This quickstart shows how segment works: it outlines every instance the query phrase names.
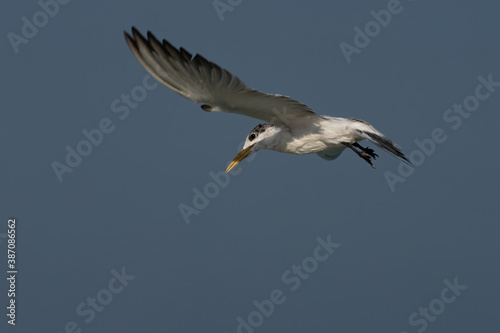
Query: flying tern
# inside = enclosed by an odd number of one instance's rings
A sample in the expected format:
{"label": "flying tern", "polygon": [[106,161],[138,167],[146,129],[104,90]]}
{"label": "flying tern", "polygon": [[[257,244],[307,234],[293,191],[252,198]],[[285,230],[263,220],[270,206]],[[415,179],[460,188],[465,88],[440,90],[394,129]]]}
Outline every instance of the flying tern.
{"label": "flying tern", "polygon": [[372,160],[379,156],[371,148],[359,146],[358,141],[367,140],[404,161],[411,164],[397,145],[365,121],[353,118],[343,118],[320,115],[314,112],[306,105],[287,96],[263,93],[248,87],[239,78],[228,71],[198,54],[193,56],[182,47],[178,49],[165,40],[161,43],[149,30],[146,38],[133,26],[131,35],[125,32],[126,42],[135,56],[148,72],[160,82],[172,90],[196,103],[201,104],[201,109],[208,112],[223,112],[239,114],[259,119],[267,123],[256,126],[247,136],[243,148],[226,168],[227,173],[249,155],[263,149],[267,149],[285,153],[302,154],[314,153],[327,160],[334,160],[348,147],[373,167]]}

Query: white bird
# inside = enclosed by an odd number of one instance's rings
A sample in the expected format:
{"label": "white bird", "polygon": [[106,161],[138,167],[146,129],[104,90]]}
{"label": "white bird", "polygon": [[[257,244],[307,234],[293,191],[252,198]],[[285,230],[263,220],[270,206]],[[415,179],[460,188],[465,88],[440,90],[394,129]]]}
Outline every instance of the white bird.
{"label": "white bird", "polygon": [[390,140],[368,123],[362,120],[351,118],[342,118],[318,115],[303,103],[282,95],[266,94],[248,87],[236,76],[198,54],[193,56],[183,48],[177,49],[164,39],[162,44],[148,30],[147,39],[132,26],[132,37],[125,31],[125,38],[134,55],[150,74],[167,87],[194,102],[201,104],[202,110],[210,112],[219,111],[239,114],[259,119],[268,123],[259,125],[252,130],[246,138],[243,148],[228,166],[225,172],[228,172],[250,154],[263,149],[268,149],[284,153],[303,154],[315,153],[327,160],[334,160],[348,147],[373,167],[372,160],[379,156],[371,149],[360,146],[357,142],[366,139],[407,163],[411,164],[396,144]]}

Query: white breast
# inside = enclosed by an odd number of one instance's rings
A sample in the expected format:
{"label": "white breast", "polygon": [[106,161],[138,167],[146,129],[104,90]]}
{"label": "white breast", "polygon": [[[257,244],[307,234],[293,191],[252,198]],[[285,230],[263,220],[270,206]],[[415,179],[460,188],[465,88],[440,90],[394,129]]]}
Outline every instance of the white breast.
{"label": "white breast", "polygon": [[344,147],[343,142],[347,142],[352,143],[363,139],[352,125],[353,121],[343,118],[325,117],[319,122],[303,126],[292,132],[284,130],[281,131],[275,147],[272,149],[285,153],[302,154],[317,153],[331,148]]}

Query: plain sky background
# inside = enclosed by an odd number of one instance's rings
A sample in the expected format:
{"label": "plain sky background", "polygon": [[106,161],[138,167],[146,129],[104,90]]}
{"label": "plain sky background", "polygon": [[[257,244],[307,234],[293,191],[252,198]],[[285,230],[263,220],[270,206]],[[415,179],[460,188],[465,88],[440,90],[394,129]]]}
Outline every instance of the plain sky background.
{"label": "plain sky background", "polygon": [[[21,35],[24,16],[30,21],[41,7],[34,1],[6,1],[0,15],[1,35],[0,145],[2,155],[0,185],[0,269],[5,277],[7,217],[18,218],[17,327],[6,324],[7,281],[0,282],[1,332],[64,332],[65,324],[74,320],[83,332],[236,332],[239,316],[246,318],[255,308],[252,301],[268,299],[273,288],[282,290],[287,299],[254,332],[417,332],[423,325],[411,326],[408,317],[440,296],[446,278],[468,287],[425,328],[426,332],[499,332],[500,230],[498,222],[500,87],[455,129],[442,118],[445,111],[474,93],[480,75],[500,82],[499,4],[495,1],[402,1],[403,10],[348,64],[338,45],[342,42],[353,44],[355,29],[374,19],[369,12],[387,8],[388,0],[332,1],[243,1],[220,19],[211,1],[73,1],[60,7],[58,13],[15,53],[7,36],[11,32]],[[414,141],[428,139],[435,128],[442,128],[447,138],[392,192],[383,174],[398,173],[399,161],[377,148],[376,170],[348,150],[332,163],[313,155],[299,156],[262,151],[249,163],[243,162],[241,172],[186,224],[178,205],[193,205],[194,189],[202,190],[212,179],[209,172],[223,172],[247,134],[260,121],[240,116],[206,112],[163,86],[158,86],[123,120],[110,108],[113,101],[141,84],[146,72],[127,47],[122,34],[132,26],[206,57],[240,77],[250,88],[292,96],[324,115],[363,118],[399,144],[408,155],[419,148]],[[95,129],[103,118],[110,118],[115,127],[81,164],[59,182],[51,165],[55,161],[65,164],[66,146],[74,147],[85,138],[81,131]],[[282,274],[312,255],[319,237],[328,238],[342,245],[293,292],[282,280]],[[79,304],[101,292],[121,268],[135,277],[89,324],[75,312]]]}

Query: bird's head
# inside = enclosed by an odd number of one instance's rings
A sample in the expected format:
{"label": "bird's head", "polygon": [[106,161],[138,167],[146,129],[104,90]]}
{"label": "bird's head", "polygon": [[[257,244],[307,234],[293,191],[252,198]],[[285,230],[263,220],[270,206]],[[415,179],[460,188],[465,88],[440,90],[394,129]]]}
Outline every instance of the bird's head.
{"label": "bird's head", "polygon": [[270,149],[275,139],[275,135],[280,131],[280,129],[271,124],[258,124],[249,134],[246,138],[244,145],[242,149],[231,162],[226,170],[226,174],[244,159],[251,154],[259,150],[266,149]]}

